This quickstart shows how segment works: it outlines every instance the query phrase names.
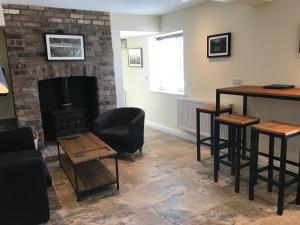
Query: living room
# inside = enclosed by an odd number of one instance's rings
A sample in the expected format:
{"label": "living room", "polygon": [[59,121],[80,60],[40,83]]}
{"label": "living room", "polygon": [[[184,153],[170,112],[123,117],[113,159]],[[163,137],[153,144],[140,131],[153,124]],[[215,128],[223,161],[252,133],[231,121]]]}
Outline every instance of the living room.
{"label": "living room", "polygon": [[1,151],[0,162],[1,224],[146,224],[298,224],[300,197],[299,147],[300,123],[299,116],[300,84],[298,68],[300,64],[299,0],[212,0],[124,1],[88,0],[84,1],[0,0],[0,135]]}

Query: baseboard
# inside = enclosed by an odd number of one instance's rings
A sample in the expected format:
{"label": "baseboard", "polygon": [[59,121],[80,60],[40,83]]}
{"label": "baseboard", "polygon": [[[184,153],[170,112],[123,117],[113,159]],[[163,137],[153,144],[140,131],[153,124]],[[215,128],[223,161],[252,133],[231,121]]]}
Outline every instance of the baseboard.
{"label": "baseboard", "polygon": [[196,137],[194,135],[179,129],[177,129],[166,126],[153,122],[149,121],[145,121],[145,125],[163,132],[176,136],[181,138],[195,143],[196,141]]}
{"label": "baseboard", "polygon": [[[188,132],[186,132],[182,130],[173,128],[166,126],[153,122],[149,121],[145,121],[145,125],[163,132],[176,136],[181,138],[195,143],[196,141],[196,136]],[[259,164],[262,166],[267,166],[268,164],[268,158],[261,156],[259,156]],[[292,171],[290,172],[298,173],[298,171],[297,167],[287,164],[286,167],[287,170]],[[280,166],[280,164],[278,160],[274,160],[274,165],[278,167]]]}

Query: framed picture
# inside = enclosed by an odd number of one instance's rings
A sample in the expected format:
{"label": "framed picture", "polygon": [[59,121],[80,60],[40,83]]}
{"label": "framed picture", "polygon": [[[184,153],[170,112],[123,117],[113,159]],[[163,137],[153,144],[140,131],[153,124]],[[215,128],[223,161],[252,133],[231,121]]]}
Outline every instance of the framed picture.
{"label": "framed picture", "polygon": [[58,61],[83,60],[85,60],[85,56],[84,37],[83,35],[72,35],[52,34],[45,34],[47,53],[47,60]]}
{"label": "framed picture", "polygon": [[121,49],[127,49],[127,39],[121,39]]}
{"label": "framed picture", "polygon": [[221,33],[223,34],[219,34],[208,36],[207,39],[207,56],[208,58],[219,57],[230,57],[231,55],[231,33]]}
{"label": "framed picture", "polygon": [[129,67],[142,67],[142,48],[130,48],[132,49],[128,49],[128,63]]}

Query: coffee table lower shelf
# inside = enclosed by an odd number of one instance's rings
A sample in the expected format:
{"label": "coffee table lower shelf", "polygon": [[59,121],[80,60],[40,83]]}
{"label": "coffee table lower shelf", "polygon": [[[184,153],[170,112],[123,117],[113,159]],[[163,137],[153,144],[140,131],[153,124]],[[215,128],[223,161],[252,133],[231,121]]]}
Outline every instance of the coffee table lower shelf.
{"label": "coffee table lower shelf", "polygon": [[77,201],[79,201],[81,196],[84,194],[95,191],[108,185],[117,184],[117,189],[119,189],[118,173],[116,169],[116,177],[112,175],[112,174],[100,160],[96,160],[82,164],[78,165],[73,165],[67,157],[62,155],[60,161],[61,166],[65,172],[76,193]]}

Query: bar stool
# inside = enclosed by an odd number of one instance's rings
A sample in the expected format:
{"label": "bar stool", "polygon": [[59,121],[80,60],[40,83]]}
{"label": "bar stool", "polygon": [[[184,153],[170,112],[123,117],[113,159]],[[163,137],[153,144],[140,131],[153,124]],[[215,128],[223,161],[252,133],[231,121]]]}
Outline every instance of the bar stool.
{"label": "bar stool", "polygon": [[[197,132],[196,136],[197,142],[197,160],[200,161],[201,161],[201,145],[204,145],[210,147],[211,153],[212,156],[213,154],[213,148],[212,148],[214,132],[213,127],[214,129],[214,120],[216,113],[216,106],[214,105],[204,105],[206,106],[197,107],[196,110],[196,114]],[[210,115],[210,128],[211,126],[210,132],[210,136],[205,138],[201,139],[200,128],[200,113],[205,113]],[[232,114],[232,109],[231,107],[227,107],[221,106],[220,110],[220,114],[227,113]],[[221,139],[223,142],[227,142],[227,140]],[[207,141],[210,141],[210,143],[205,142]]]}
{"label": "bar stool", "polygon": [[[235,114],[231,114],[227,115],[222,115],[215,118],[215,136],[219,136],[220,124],[228,125],[229,129],[229,151],[232,155],[230,164],[227,165],[231,167],[231,174],[235,176],[235,192],[238,193],[240,189],[240,169],[249,166],[249,161],[241,165],[241,152],[243,148],[242,145],[242,130],[247,127],[259,123],[260,119],[255,117],[246,116]],[[214,181],[218,183],[218,173],[220,161],[221,162],[226,165],[227,164],[222,161],[222,157],[220,157],[219,141],[215,139],[214,160]]]}
{"label": "bar stool", "polygon": [[[272,187],[273,185],[278,187],[278,193],[277,212],[278,216],[283,214],[284,198],[284,191],[285,187],[294,183],[298,182],[297,195],[297,199],[296,203],[300,205],[300,168],[298,164],[298,174],[286,170],[286,165],[289,161],[286,159],[287,151],[287,143],[290,138],[300,135],[300,126],[284,123],[272,121],[267,122],[252,126],[251,131],[250,171],[249,192],[249,200],[254,200],[254,186],[257,182],[257,178],[268,183],[268,191],[272,193]],[[258,158],[259,134],[264,134],[269,136],[269,153],[268,157],[269,159],[268,166],[263,167],[258,170]],[[281,139],[280,159],[276,157],[280,162],[280,167],[274,166],[274,137]],[[279,182],[273,180],[273,170],[279,171]],[[268,169],[268,176],[266,177],[258,174]],[[286,182],[285,176],[287,174],[294,178]]]}

